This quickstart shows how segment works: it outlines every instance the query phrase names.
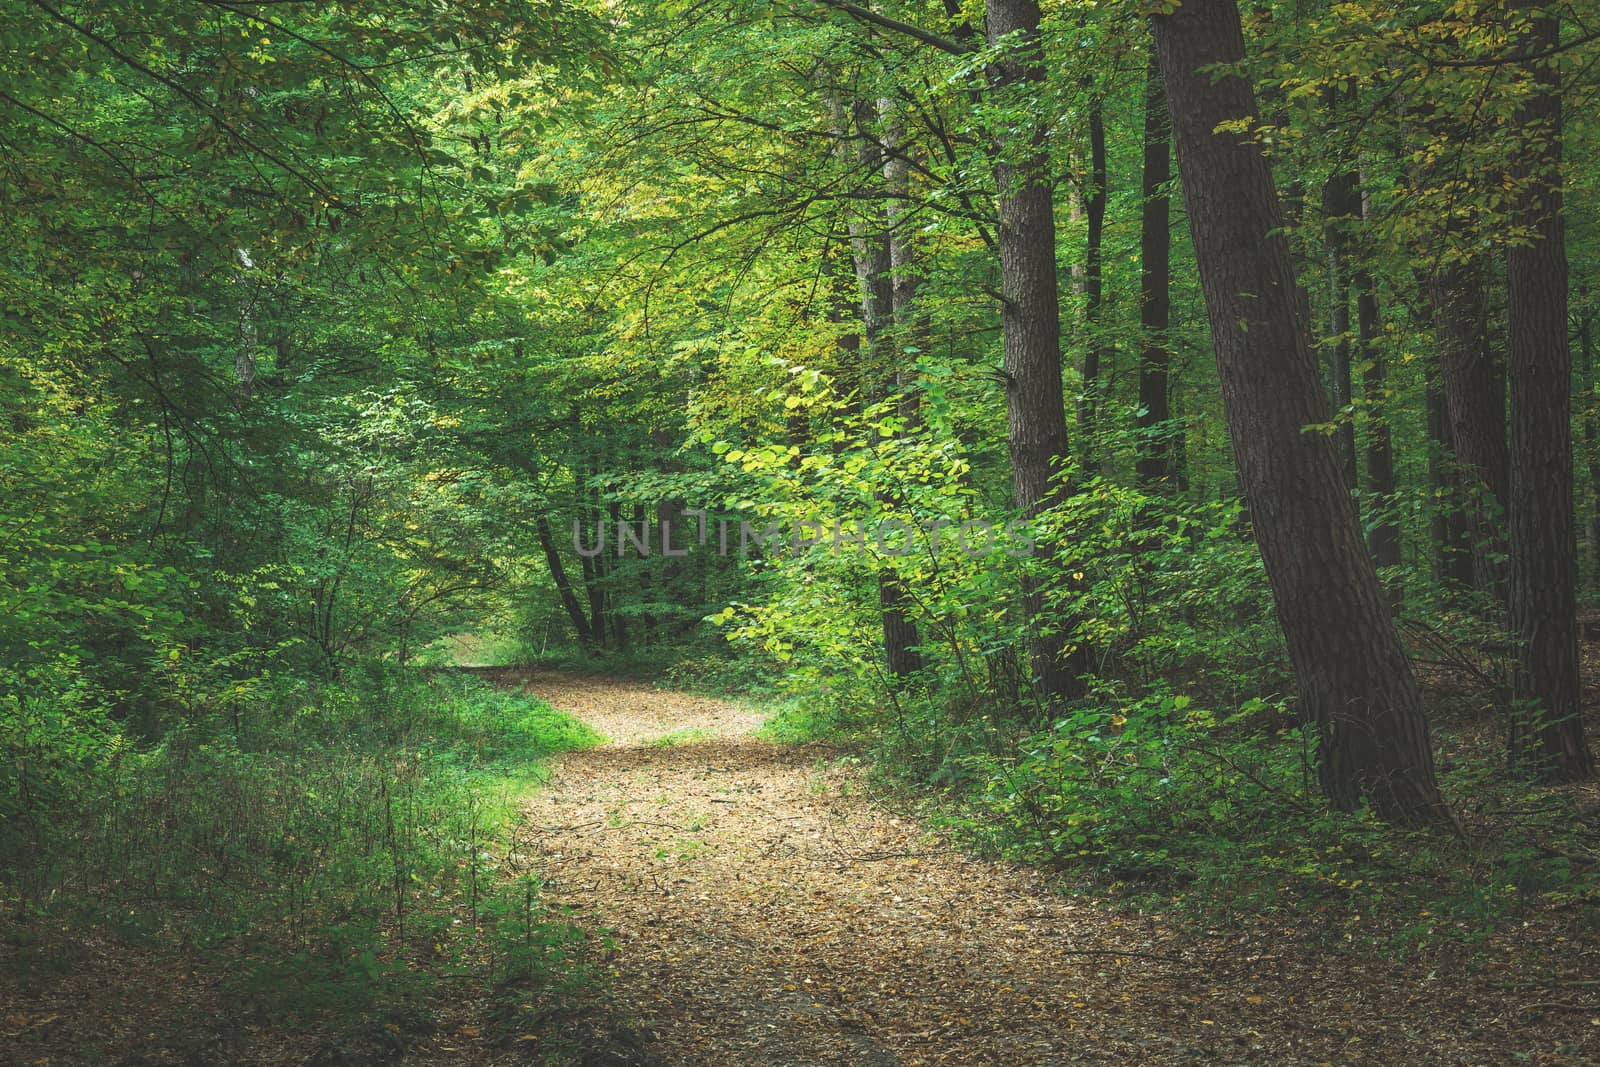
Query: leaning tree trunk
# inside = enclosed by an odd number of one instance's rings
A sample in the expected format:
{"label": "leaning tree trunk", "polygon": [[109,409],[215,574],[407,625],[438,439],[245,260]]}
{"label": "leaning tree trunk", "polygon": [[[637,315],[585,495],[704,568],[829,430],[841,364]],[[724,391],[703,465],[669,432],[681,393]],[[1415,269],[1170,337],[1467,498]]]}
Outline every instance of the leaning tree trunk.
{"label": "leaning tree trunk", "polygon": [[[1070,454],[1061,373],[1059,300],[1053,207],[1043,119],[1033,120],[1001,123],[997,136],[995,174],[998,190],[998,242],[1001,262],[1002,327],[1009,444],[1017,503],[1031,518],[1058,498],[1060,467]],[[1040,9],[1036,0],[987,0],[987,32],[990,46],[1004,46],[989,70],[991,88],[1003,107],[1019,103],[1011,96],[1019,89],[1036,89],[1024,103],[1033,107],[1045,80],[1040,41]],[[1044,592],[1032,578],[1024,581],[1023,600],[1031,631],[1030,651],[1037,695],[1047,704],[1077,695],[1082,689],[1075,670],[1066,662],[1067,626],[1046,618]]]}
{"label": "leaning tree trunk", "polygon": [[[1514,217],[1530,240],[1513,244],[1507,253],[1508,352],[1512,440],[1510,505],[1511,559],[1508,606],[1519,652],[1509,750],[1512,761],[1532,767],[1546,780],[1569,781],[1591,777],[1594,763],[1584,735],[1578,655],[1575,594],[1576,581],[1571,428],[1571,360],[1567,328],[1568,280],[1560,171],[1562,141],[1559,67],[1548,62],[1530,64],[1535,91],[1512,120],[1521,148],[1515,181],[1520,193]],[[1533,21],[1525,43],[1530,52],[1547,53],[1559,45],[1557,20],[1538,15]]]}
{"label": "leaning tree trunk", "polygon": [[1143,149],[1141,231],[1141,321],[1142,343],[1139,378],[1139,391],[1137,479],[1142,486],[1167,488],[1173,472],[1173,429],[1171,419],[1169,374],[1171,358],[1167,340],[1170,312],[1170,215],[1167,188],[1170,177],[1170,140],[1165,99],[1158,62],[1153,50],[1147,67]]}
{"label": "leaning tree trunk", "polygon": [[567,576],[558,545],[545,516],[540,515],[535,518],[536,529],[549,572],[581,646],[587,650],[596,644],[594,634]]}
{"label": "leaning tree trunk", "polygon": [[1303,428],[1327,422],[1328,413],[1314,358],[1296,315],[1295,281],[1279,203],[1267,160],[1248,134],[1216,131],[1249,122],[1257,113],[1252,85],[1236,75],[1215,76],[1243,61],[1244,43],[1236,0],[1189,0],[1154,21],[1191,232],[1215,345],[1226,415],[1256,535],[1297,680],[1303,711],[1318,729],[1321,785],[1335,808],[1349,811],[1366,798],[1381,817],[1406,826],[1452,821],[1436,785],[1427,721],[1414,677],[1362,538],[1332,442]]}

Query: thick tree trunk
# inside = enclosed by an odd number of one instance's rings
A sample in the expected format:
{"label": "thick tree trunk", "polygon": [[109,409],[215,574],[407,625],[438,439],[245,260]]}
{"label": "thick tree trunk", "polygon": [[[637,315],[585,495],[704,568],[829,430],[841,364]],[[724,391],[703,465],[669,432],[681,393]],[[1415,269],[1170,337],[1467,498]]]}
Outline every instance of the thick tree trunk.
{"label": "thick tree trunk", "polygon": [[[1576,781],[1593,775],[1593,759],[1584,734],[1578,657],[1571,426],[1571,361],[1567,328],[1568,278],[1560,170],[1562,143],[1559,67],[1545,63],[1530,65],[1537,92],[1517,112],[1513,126],[1521,141],[1516,179],[1521,191],[1515,217],[1531,240],[1512,244],[1507,255],[1508,349],[1512,441],[1510,503],[1511,553],[1509,609],[1519,651],[1509,752],[1513,762],[1531,767],[1547,780]],[[1535,17],[1525,43],[1530,52],[1549,52],[1560,41],[1555,18]]]}
{"label": "thick tree trunk", "polygon": [[[1059,302],[1053,206],[1042,117],[1028,123],[1005,123],[997,137],[998,241],[1001,264],[1002,322],[1009,444],[1017,503],[1029,516],[1038,514],[1058,497],[1058,471],[1069,455],[1061,369]],[[1036,0],[987,0],[987,34],[991,46],[1004,42],[1004,50],[989,69],[991,88],[1005,105],[1018,88],[1041,88],[1046,78],[1040,51],[1040,9]],[[1030,649],[1037,695],[1048,704],[1077,695],[1082,687],[1065,657],[1065,627],[1045,617],[1043,591],[1031,580],[1024,585],[1024,604],[1033,634]]]}
{"label": "thick tree trunk", "polygon": [[1280,207],[1266,158],[1247,135],[1214,132],[1257,115],[1252,87],[1238,76],[1215,77],[1214,70],[1233,68],[1246,54],[1236,0],[1186,0],[1175,12],[1154,19],[1190,227],[1215,345],[1225,409],[1259,545],[1295,672],[1303,711],[1319,730],[1320,782],[1334,807],[1348,811],[1366,798],[1381,817],[1406,826],[1452,822],[1435,781],[1428,726],[1414,677],[1359,530],[1331,441],[1303,429],[1329,416],[1313,355],[1296,315],[1295,280]]}
{"label": "thick tree trunk", "polygon": [[1502,603],[1506,594],[1504,568],[1506,545],[1502,517],[1509,495],[1510,459],[1506,439],[1505,372],[1492,353],[1487,338],[1487,319],[1480,265],[1473,263],[1444,263],[1428,282],[1433,310],[1441,379],[1454,454],[1461,473],[1460,503],[1470,529],[1475,587]]}
{"label": "thick tree trunk", "polygon": [[1173,475],[1173,430],[1171,419],[1169,375],[1171,360],[1167,339],[1170,314],[1170,211],[1166,188],[1170,178],[1170,136],[1165,98],[1158,61],[1153,50],[1147,67],[1141,193],[1141,319],[1142,341],[1139,380],[1139,394],[1137,479],[1143,487],[1167,486]]}

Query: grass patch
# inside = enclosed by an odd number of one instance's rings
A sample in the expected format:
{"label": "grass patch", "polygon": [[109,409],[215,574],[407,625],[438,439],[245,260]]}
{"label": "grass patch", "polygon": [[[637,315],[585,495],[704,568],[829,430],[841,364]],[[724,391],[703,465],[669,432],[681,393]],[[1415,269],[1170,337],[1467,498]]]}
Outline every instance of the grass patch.
{"label": "grass patch", "polygon": [[687,728],[673,731],[655,738],[650,739],[647,743],[648,747],[661,748],[669,748],[681,745],[711,739],[714,735],[704,729],[696,728]]}
{"label": "grass patch", "polygon": [[[523,798],[539,784],[547,757],[599,741],[584,724],[537,699],[496,690],[468,676],[384,674],[330,686],[296,707],[252,706],[246,713],[169,730],[161,743],[142,748],[117,734],[105,759],[82,765],[72,793],[77,802],[29,812],[35,849],[6,856],[3,890],[14,912],[6,937],[19,950],[51,930],[105,930],[133,948],[182,957],[185,965],[225,974],[228,1001],[247,1019],[340,1029],[364,1020],[421,1011],[448,981],[454,996],[462,979],[495,986],[517,981],[555,990],[590,980],[578,962],[584,934],[541,902],[537,877],[508,865]],[[18,967],[36,952],[9,953]]]}

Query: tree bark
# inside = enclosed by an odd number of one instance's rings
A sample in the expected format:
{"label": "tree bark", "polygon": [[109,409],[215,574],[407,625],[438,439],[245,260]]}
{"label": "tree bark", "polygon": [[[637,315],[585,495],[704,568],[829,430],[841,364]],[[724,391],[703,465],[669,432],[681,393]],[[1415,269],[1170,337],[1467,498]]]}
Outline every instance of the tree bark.
{"label": "tree bark", "polygon": [[1461,494],[1459,472],[1455,458],[1450,422],[1437,372],[1429,369],[1425,386],[1428,429],[1432,446],[1429,457],[1429,475],[1432,492],[1431,535],[1434,580],[1442,586],[1454,589],[1470,589],[1474,581],[1470,531],[1459,498]]}
{"label": "tree bark", "polygon": [[1582,421],[1585,449],[1585,464],[1588,476],[1589,512],[1585,528],[1591,570],[1589,577],[1591,592],[1600,589],[1600,414],[1596,410],[1597,395],[1595,373],[1593,333],[1593,314],[1585,314],[1580,321],[1579,332],[1582,375]]}
{"label": "tree bark", "polygon": [[1350,225],[1360,211],[1358,178],[1352,170],[1342,170],[1328,178],[1323,191],[1324,228],[1329,288],[1328,326],[1329,338],[1327,346],[1334,417],[1337,421],[1334,436],[1341,470],[1348,491],[1353,492],[1359,487],[1354,422],[1347,413],[1353,402],[1350,314],[1351,276],[1348,251]]}
{"label": "tree bark", "polygon": [[1442,263],[1429,281],[1429,295],[1433,308],[1440,373],[1454,454],[1460,471],[1460,502],[1470,531],[1474,577],[1473,583],[1479,591],[1503,604],[1506,593],[1504,559],[1507,549],[1502,519],[1509,495],[1510,457],[1506,439],[1505,370],[1494,357],[1487,340],[1487,318],[1480,263]]}
{"label": "tree bark", "polygon": [[[847,147],[853,135],[858,145],[853,161],[860,175],[859,191],[869,179],[882,176],[886,216],[876,219],[850,205],[847,224],[861,312],[863,345],[859,389],[869,402],[884,398],[891,383],[900,390],[896,404],[904,406],[913,374],[907,370],[904,355],[890,351],[897,340],[903,345],[914,311],[912,305],[918,281],[912,270],[910,236],[904,223],[909,193],[909,167],[900,143],[902,136],[889,108],[858,100],[847,106],[837,94],[830,99],[830,110],[840,161],[848,167],[852,162]],[[910,600],[892,563],[884,562],[876,575],[883,649],[888,673],[898,680],[922,668],[918,631],[909,614]]]}
{"label": "tree bark", "polygon": [[1350,811],[1365,798],[1380,817],[1405,826],[1452,822],[1435,780],[1428,725],[1408,659],[1389,616],[1387,602],[1364,544],[1331,441],[1303,427],[1326,422],[1328,413],[1314,358],[1296,315],[1295,280],[1278,199],[1266,158],[1246,134],[1216,132],[1221,125],[1245,122],[1258,113],[1251,84],[1236,75],[1215,77],[1214,70],[1232,68],[1245,57],[1244,40],[1235,0],[1186,0],[1177,10],[1154,19],[1185,200],[1221,378],[1225,411],[1258,541],[1296,677],[1304,715],[1319,730],[1320,784],[1335,808]]}
{"label": "tree bark", "polygon": [[[1043,119],[1032,115],[1029,121],[1003,122],[997,135],[995,172],[998,194],[998,242],[1001,262],[1002,327],[1009,442],[1017,504],[1032,517],[1058,499],[1060,466],[1067,461],[1069,447],[1061,369],[1059,302],[1053,206]],[[1040,8],[1036,0],[987,0],[987,34],[990,46],[1005,45],[989,69],[990,88],[1003,107],[1016,101],[1006,99],[1020,89],[1040,90],[1045,80],[1040,38]],[[1024,581],[1023,600],[1032,633],[1030,647],[1036,694],[1046,705],[1078,695],[1082,687],[1065,656],[1067,629],[1046,618],[1044,592],[1033,579]]]}
{"label": "tree bark", "polygon": [[595,643],[593,632],[566,574],[562,558],[546,517],[541,515],[536,518],[536,528],[546,562],[561,601],[568,615],[580,644],[586,648],[591,648]]}
{"label": "tree bark", "polygon": [[1146,78],[1141,198],[1141,319],[1142,341],[1139,378],[1138,453],[1135,472],[1140,485],[1147,487],[1168,486],[1173,474],[1173,437],[1169,376],[1172,357],[1166,343],[1170,316],[1170,206],[1166,187],[1170,180],[1170,135],[1164,91],[1158,62],[1152,46]]}
{"label": "tree bark", "polygon": [[[883,348],[888,326],[892,319],[893,301],[890,250],[884,227],[865,212],[856,210],[853,203],[848,205],[846,223],[859,293],[865,345],[861,385],[864,393],[873,397],[881,395],[884,375],[889,364]],[[857,146],[855,160],[863,185],[869,175],[878,175],[883,165],[883,156],[869,130],[875,123],[874,106],[861,100],[848,104],[836,96],[831,102],[835,136],[838,142],[841,161],[847,166],[851,164],[847,147],[854,136]]]}
{"label": "tree bark", "polygon": [[[1369,549],[1378,568],[1396,567],[1401,563],[1401,533],[1398,517],[1395,513],[1397,486],[1388,408],[1387,368],[1381,340],[1381,312],[1375,279],[1365,268],[1354,271],[1353,280],[1357,295],[1357,338],[1362,366],[1363,398],[1369,414],[1364,462],[1369,490],[1377,515],[1369,533]],[[1397,580],[1390,588],[1391,600],[1398,607],[1401,588]]]}
{"label": "tree bark", "polygon": [[[616,589],[617,572],[607,563],[601,563],[600,573],[604,579],[602,584],[604,631],[609,631],[616,649],[625,651],[629,646],[629,633],[625,617],[618,609],[620,597]],[[620,502],[614,501],[607,504],[607,510],[613,531],[622,527]],[[647,527],[641,534],[648,551],[650,535]],[[621,564],[621,553],[619,549],[617,564]],[[599,560],[607,560],[603,553]]]}
{"label": "tree bark", "polygon": [[1085,318],[1089,336],[1084,358],[1082,381],[1083,394],[1078,407],[1078,430],[1085,446],[1094,448],[1102,391],[1103,362],[1107,355],[1102,333],[1104,326],[1104,301],[1103,238],[1107,199],[1107,153],[1102,100],[1097,95],[1091,102],[1089,117],[1090,161],[1085,203],[1087,229],[1084,277]]}
{"label": "tree bark", "polygon": [[[1386,361],[1382,338],[1381,310],[1376,280],[1364,265],[1353,272],[1352,279],[1356,293],[1357,315],[1357,341],[1362,370],[1363,398],[1368,412],[1366,445],[1364,460],[1368,486],[1376,516],[1370,528],[1368,547],[1378,568],[1394,568],[1401,563],[1401,529],[1397,512],[1397,483],[1391,433]],[[1400,609],[1404,583],[1397,577],[1388,585],[1392,608]],[[1370,221],[1370,203],[1364,191],[1357,190],[1362,219]]]}
{"label": "tree bark", "polygon": [[[892,99],[881,99],[877,108],[884,148],[882,169],[885,182],[890,305],[892,328],[888,344],[901,350],[892,354],[897,411],[907,424],[901,435],[912,432],[919,417],[916,360],[926,343],[916,296],[921,282],[909,220],[910,206],[910,177],[904,131]],[[903,678],[922,669],[924,663],[918,649],[920,635],[910,613],[911,601],[893,564],[886,561],[878,575],[881,624],[887,669],[892,677]]]}
{"label": "tree bark", "polygon": [[[1548,781],[1575,781],[1592,776],[1593,759],[1584,734],[1578,656],[1571,425],[1571,358],[1567,328],[1568,277],[1560,170],[1562,126],[1559,68],[1553,63],[1530,63],[1535,91],[1512,120],[1520,151],[1514,180],[1520,191],[1514,217],[1528,238],[1512,244],[1507,255],[1508,357],[1512,438],[1510,504],[1511,560],[1508,604],[1519,653],[1509,751],[1512,762],[1530,767]],[[1549,52],[1559,44],[1558,22],[1541,14],[1533,19],[1524,44],[1530,52]]]}

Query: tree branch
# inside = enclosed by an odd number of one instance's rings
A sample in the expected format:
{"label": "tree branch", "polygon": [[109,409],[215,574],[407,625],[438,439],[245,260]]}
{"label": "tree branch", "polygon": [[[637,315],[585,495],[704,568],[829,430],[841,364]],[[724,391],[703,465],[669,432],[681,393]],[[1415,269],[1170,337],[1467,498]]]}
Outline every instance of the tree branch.
{"label": "tree branch", "polygon": [[909,23],[886,16],[844,0],[818,0],[825,5],[848,14],[857,20],[875,25],[909,37],[953,55],[967,55],[973,50],[969,47]]}

